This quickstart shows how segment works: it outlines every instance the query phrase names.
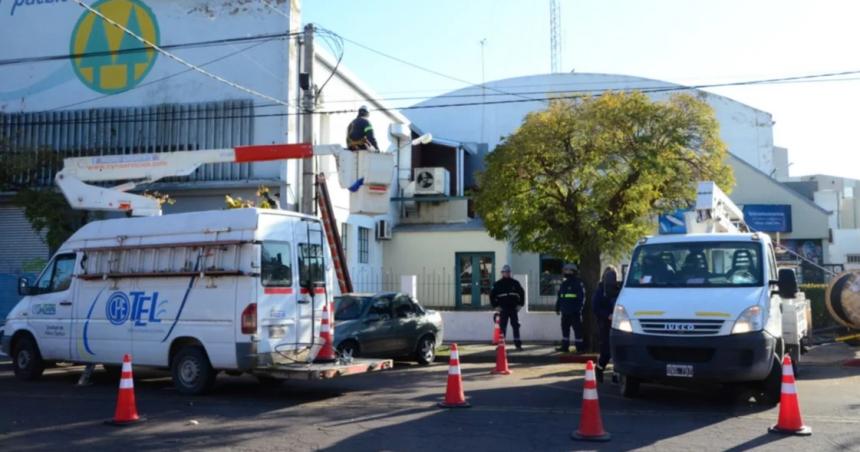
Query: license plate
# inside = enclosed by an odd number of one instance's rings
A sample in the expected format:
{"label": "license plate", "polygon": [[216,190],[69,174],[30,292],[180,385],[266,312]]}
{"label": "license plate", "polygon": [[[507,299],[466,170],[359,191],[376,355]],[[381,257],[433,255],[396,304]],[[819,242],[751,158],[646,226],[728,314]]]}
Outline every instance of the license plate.
{"label": "license plate", "polygon": [[693,365],[688,365],[668,364],[666,368],[666,375],[670,377],[679,377],[692,378],[694,374]]}

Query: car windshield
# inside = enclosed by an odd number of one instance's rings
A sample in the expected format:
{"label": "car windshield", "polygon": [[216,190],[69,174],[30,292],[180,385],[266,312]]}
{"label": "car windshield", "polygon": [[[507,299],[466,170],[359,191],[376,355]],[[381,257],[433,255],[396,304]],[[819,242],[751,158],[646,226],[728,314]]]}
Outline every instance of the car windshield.
{"label": "car windshield", "polygon": [[352,320],[360,318],[365,307],[370,301],[369,297],[342,296],[340,297],[335,297],[335,321]]}
{"label": "car windshield", "polygon": [[763,285],[762,246],[757,242],[689,242],[682,243],[648,244],[637,247],[633,257],[629,276],[626,283],[626,287],[657,288],[672,287],[750,287]]}

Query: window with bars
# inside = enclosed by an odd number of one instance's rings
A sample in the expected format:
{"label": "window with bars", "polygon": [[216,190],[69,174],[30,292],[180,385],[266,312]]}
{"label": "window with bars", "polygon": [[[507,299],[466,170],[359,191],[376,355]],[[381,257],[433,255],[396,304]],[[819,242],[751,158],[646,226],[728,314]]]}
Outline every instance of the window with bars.
{"label": "window with bars", "polygon": [[860,264],[860,254],[850,254],[846,255],[847,263],[852,264]]}
{"label": "window with bars", "polygon": [[359,236],[359,263],[369,263],[369,245],[370,229],[368,228],[360,227],[358,228]]}
{"label": "window with bars", "polygon": [[341,243],[344,256],[348,259],[348,248],[349,232],[350,228],[349,227],[349,223],[343,222],[345,223],[341,223]]}

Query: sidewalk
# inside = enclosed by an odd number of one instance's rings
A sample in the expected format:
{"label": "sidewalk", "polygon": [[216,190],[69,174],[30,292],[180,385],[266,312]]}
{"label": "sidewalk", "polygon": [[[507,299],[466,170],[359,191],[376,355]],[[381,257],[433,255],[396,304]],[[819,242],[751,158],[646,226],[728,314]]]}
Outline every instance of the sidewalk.
{"label": "sidewalk", "polygon": [[[550,343],[532,343],[523,343],[523,351],[517,351],[512,343],[506,343],[507,358],[510,364],[540,364],[575,363],[584,363],[589,360],[596,362],[598,354],[563,353],[555,351],[556,344]],[[481,343],[457,342],[461,363],[496,363],[496,347],[488,343]],[[437,349],[436,362],[448,362],[450,343],[446,343]]]}

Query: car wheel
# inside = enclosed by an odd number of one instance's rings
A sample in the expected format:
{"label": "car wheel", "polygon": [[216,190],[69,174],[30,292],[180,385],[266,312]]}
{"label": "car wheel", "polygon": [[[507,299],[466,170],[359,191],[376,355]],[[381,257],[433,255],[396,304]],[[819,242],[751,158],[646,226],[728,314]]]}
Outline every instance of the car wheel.
{"label": "car wheel", "polygon": [[619,375],[620,392],[623,397],[628,398],[632,398],[636,397],[639,393],[640,385],[640,381],[638,378],[627,375]]}
{"label": "car wheel", "polygon": [[171,367],[174,384],[178,391],[183,394],[192,395],[198,395],[203,394],[211,388],[215,381],[216,373],[212,367],[203,348],[198,346],[186,346],[179,351],[174,358]]}
{"label": "car wheel", "polygon": [[431,336],[428,335],[421,338],[418,343],[416,354],[417,362],[422,365],[428,365],[434,362],[436,353],[435,348],[435,339]]}
{"label": "car wheel", "polygon": [[340,343],[337,347],[338,354],[341,356],[345,356],[358,357],[360,352],[359,345],[356,341],[352,340],[347,340]]}
{"label": "car wheel", "polygon": [[23,336],[16,343],[13,352],[13,367],[15,376],[20,380],[29,381],[38,379],[44,371],[45,365],[37,345],[33,339],[27,336]]}

